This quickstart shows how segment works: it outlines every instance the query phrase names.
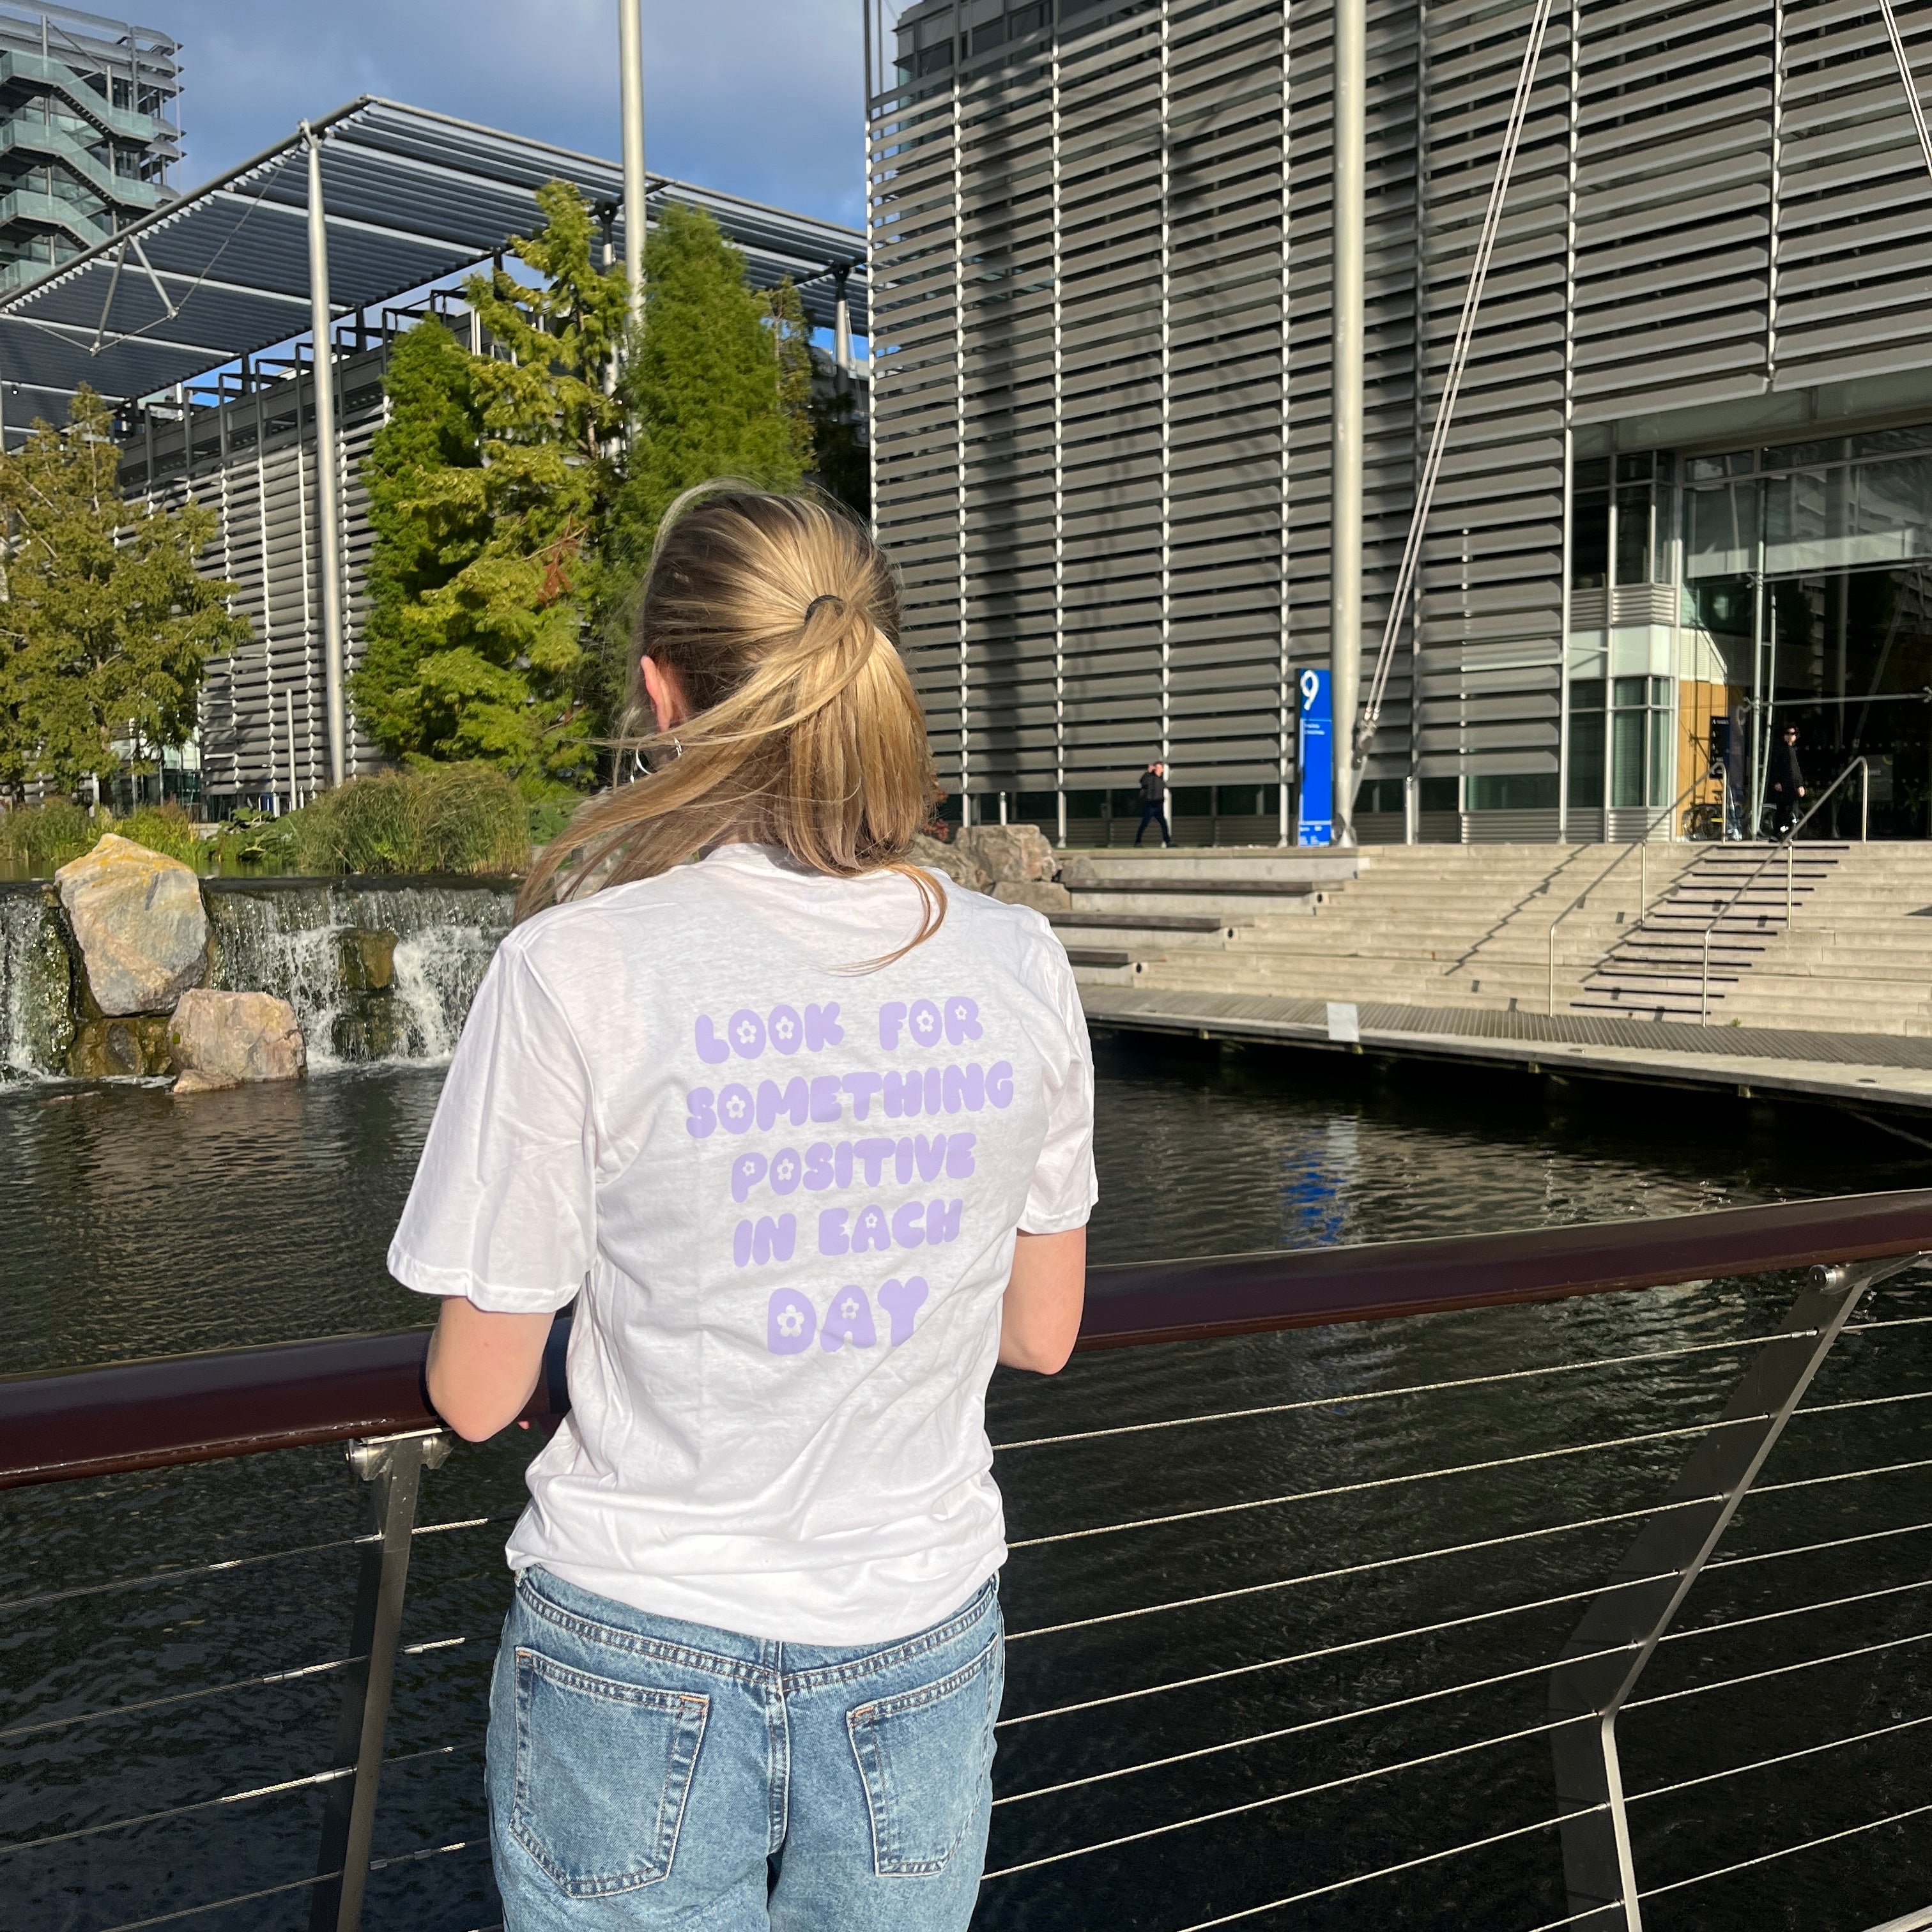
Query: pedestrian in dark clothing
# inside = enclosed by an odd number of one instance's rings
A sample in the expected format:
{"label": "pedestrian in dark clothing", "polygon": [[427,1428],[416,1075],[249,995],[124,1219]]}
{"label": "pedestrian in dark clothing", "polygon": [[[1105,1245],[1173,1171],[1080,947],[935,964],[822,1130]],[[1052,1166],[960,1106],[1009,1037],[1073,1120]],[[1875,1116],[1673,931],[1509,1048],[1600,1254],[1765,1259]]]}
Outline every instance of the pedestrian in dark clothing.
{"label": "pedestrian in dark clothing", "polygon": [[1790,831],[1796,813],[1796,804],[1805,796],[1806,784],[1797,750],[1798,731],[1795,725],[1786,725],[1783,730],[1780,741],[1773,749],[1768,772],[1768,790],[1773,808],[1775,836],[1781,838]]}
{"label": "pedestrian in dark clothing", "polygon": [[1148,765],[1138,782],[1144,807],[1134,843],[1138,847],[1150,822],[1159,826],[1164,846],[1171,846],[1173,843],[1165,811],[1166,783],[1163,764],[1158,760]]}

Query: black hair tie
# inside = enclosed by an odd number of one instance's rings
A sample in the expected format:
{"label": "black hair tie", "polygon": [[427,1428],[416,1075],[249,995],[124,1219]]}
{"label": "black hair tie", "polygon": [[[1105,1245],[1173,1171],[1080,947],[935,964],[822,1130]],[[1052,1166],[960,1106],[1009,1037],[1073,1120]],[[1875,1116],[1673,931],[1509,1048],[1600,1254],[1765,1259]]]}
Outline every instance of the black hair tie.
{"label": "black hair tie", "polygon": [[808,623],[814,614],[821,606],[829,604],[836,604],[843,608],[844,600],[836,594],[826,594],[814,598],[806,608],[802,622]]}

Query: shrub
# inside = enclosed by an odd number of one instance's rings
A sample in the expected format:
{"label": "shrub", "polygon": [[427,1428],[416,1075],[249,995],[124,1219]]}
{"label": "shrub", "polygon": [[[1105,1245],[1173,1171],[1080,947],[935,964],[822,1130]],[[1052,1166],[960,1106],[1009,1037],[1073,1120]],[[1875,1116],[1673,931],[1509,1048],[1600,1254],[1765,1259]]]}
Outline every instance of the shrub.
{"label": "shrub", "polygon": [[353,779],[282,819],[237,831],[226,849],[239,858],[254,859],[309,874],[497,873],[522,871],[529,863],[531,838],[530,808],[510,777],[481,763],[430,766]]}
{"label": "shrub", "polygon": [[63,798],[38,807],[19,806],[0,814],[0,858],[28,866],[34,872],[49,872],[91,849],[100,835],[93,816],[84,808]]}
{"label": "shrub", "polygon": [[23,864],[34,873],[49,873],[92,850],[102,836],[110,832],[154,851],[196,865],[203,855],[203,846],[188,814],[177,803],[140,808],[120,820],[105,809],[89,810],[63,798],[35,807],[18,807],[0,814],[0,860]]}
{"label": "shrub", "polygon": [[98,831],[110,831],[136,844],[195,866],[203,855],[203,842],[197,835],[194,822],[181,806],[170,802],[156,807],[141,807],[119,820],[103,813]]}

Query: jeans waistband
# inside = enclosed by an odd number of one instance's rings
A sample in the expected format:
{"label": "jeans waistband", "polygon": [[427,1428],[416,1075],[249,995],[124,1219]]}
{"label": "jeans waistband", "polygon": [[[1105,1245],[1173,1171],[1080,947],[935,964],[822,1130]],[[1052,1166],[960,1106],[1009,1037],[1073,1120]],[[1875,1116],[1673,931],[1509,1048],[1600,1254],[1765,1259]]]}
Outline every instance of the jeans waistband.
{"label": "jeans waistband", "polygon": [[906,1662],[958,1642],[998,1616],[997,1580],[990,1579],[957,1611],[924,1630],[883,1643],[844,1648],[787,1643],[647,1612],[575,1586],[537,1565],[520,1571],[517,1586],[519,1604],[527,1613],[582,1641],[742,1681],[782,1678],[789,1687],[803,1688],[816,1683],[846,1683],[896,1668]]}

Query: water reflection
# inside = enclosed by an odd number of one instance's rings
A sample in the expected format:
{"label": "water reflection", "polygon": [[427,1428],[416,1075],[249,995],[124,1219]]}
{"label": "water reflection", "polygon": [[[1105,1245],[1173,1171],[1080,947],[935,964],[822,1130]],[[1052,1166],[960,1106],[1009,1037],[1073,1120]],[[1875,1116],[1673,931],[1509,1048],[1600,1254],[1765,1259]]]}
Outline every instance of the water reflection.
{"label": "water reflection", "polygon": [[[1778,1284],[1736,1284],[1084,1357],[1058,1380],[1000,1377],[988,1408],[996,1442],[1243,1409],[1267,1414],[1001,1455],[1015,1538],[1318,1490],[1334,1494],[1234,1515],[1017,1551],[1004,1584],[1010,1624],[1022,1630],[1227,1591],[1216,1603],[1015,1644],[1008,1712],[1306,1654],[1218,1692],[1046,1720],[1004,1734],[1001,1786],[1018,1790],[1526,1668],[1504,1688],[1001,1810],[994,1858],[1011,1862],[1510,1729],[1528,1739],[1401,1786],[1368,1784],[1010,1882],[981,1914],[985,1928],[1165,1931],[1364,1867],[1382,1846],[1453,1843],[1550,1810],[1539,1672],[1629,1538],[1625,1513],[1653,1499],[1682,1461],[1681,1429],[1715,1414],[1738,1372],[1732,1344],[1776,1323]],[[1915,1148],[1849,1124],[1616,1090],[1549,1088],[1436,1072],[1384,1078],[1354,1060],[1101,1042],[1096,1254],[1103,1262],[1661,1214],[1807,1192],[1916,1184],[1926,1169]],[[435,1102],[439,1071],[394,1066],[176,1101],[154,1089],[0,1094],[7,1238],[0,1255],[14,1370],[419,1322],[424,1304],[386,1279],[381,1260]],[[430,1520],[497,1519],[420,1547],[405,1641],[451,1645],[409,1659],[398,1684],[392,1752],[457,1745],[386,1780],[378,1852],[465,1848],[378,1874],[370,1924],[456,1932],[493,1922],[475,1755],[491,1639],[506,1593],[500,1540],[520,1500],[520,1441],[464,1451],[430,1481]],[[333,1550],[148,1591],[15,1608],[0,1623],[0,1730],[340,1655],[352,1572]],[[357,1502],[337,1452],[320,1450],[0,1498],[0,1600],[352,1535]],[[322,1678],[0,1744],[8,1839],[200,1800],[326,1766],[334,1691]],[[13,1857],[0,1928],[82,1931],[292,1880],[314,1868],[316,1801],[298,1791],[242,1810]],[[1932,1703],[1916,1653],[1888,1653],[1884,1670],[1782,1704],[1780,1689],[1630,1732],[1632,1775],[1667,1783],[1723,1741],[1732,1760],[1824,1736],[1844,1711],[1920,1712]],[[1564,1911],[1552,1844],[1527,1840],[1418,1887],[1336,1897],[1256,1922],[1282,1927],[1526,1927]],[[1646,1906],[1660,1932],[1864,1927],[1932,1870],[1890,1839],[1880,1859],[1781,1868],[1775,1912],[1761,1887]],[[1744,1551],[1898,1523],[1910,1494],[1869,1485],[1801,1491],[1752,1505],[1733,1534]],[[1800,1601],[1911,1580],[1923,1551],[1890,1541],[1842,1574],[1832,1558],[1742,1568],[1708,1594],[1708,1616],[1756,1614],[1755,1588]],[[1747,1798],[1792,1840],[1810,1782],[1803,1763],[1785,1786],[1685,1808],[1658,1859],[1733,1850]],[[1932,1384],[1932,1360],[1915,1328],[1836,1358],[1820,1392],[1834,1400]],[[1881,1633],[1856,1609],[1802,1634],[1814,1651],[1910,1635],[1922,1606],[1904,1595]],[[1908,1732],[1891,1758],[1838,1768],[1832,1791],[1895,1796],[1917,1776]],[[1784,1472],[1824,1472],[1872,1446],[1864,1434],[1797,1436]],[[1556,1363],[1586,1371],[1420,1397],[1384,1392]],[[1431,1624],[1452,1611],[1496,1620],[1414,1644],[1337,1650],[1366,1634]],[[1932,1457],[1932,1423],[1882,1411],[1887,1460]],[[293,1929],[308,1922],[300,1893],[205,1923]],[[1624,1447],[1499,1467],[1496,1462],[1582,1441]],[[1438,1546],[1462,1552],[1390,1570],[1351,1567]],[[1381,1478],[1435,1467],[1467,1473],[1378,1490]],[[1909,1286],[1882,1304],[1894,1316],[1932,1312]],[[1559,1538],[1540,1527],[1600,1516],[1607,1524]]]}

